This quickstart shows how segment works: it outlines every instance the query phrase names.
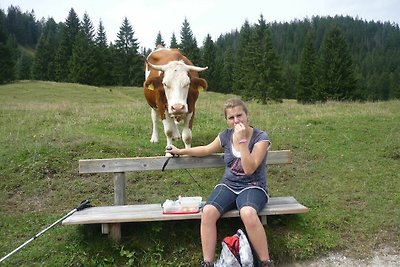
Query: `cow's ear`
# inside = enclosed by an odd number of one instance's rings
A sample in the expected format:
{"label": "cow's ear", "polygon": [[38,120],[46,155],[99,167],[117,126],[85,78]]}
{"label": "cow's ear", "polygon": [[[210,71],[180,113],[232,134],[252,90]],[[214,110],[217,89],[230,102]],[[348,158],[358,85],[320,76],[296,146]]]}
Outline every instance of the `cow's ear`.
{"label": "cow's ear", "polygon": [[154,78],[150,78],[146,80],[144,84],[145,88],[147,88],[149,90],[154,90],[161,86],[161,81],[163,81],[159,78],[161,77],[152,77]]}
{"label": "cow's ear", "polygon": [[204,79],[200,78],[196,78],[197,90],[198,88],[199,92],[201,92],[207,89],[208,85],[207,81]]}

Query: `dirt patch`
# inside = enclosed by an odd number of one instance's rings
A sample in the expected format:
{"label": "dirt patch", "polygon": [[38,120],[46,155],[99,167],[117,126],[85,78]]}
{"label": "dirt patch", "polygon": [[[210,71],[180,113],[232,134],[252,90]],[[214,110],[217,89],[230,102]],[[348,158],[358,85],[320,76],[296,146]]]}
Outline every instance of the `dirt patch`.
{"label": "dirt patch", "polygon": [[400,267],[400,259],[399,248],[383,248],[373,252],[371,256],[365,259],[356,259],[348,257],[343,254],[339,253],[333,253],[327,256],[311,261],[300,262],[281,265],[277,265],[277,267],[341,267]]}

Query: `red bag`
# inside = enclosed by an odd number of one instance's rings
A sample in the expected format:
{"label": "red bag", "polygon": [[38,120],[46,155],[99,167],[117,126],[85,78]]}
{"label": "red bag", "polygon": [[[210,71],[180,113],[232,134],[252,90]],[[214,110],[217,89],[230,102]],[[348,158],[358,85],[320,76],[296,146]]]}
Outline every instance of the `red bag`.
{"label": "red bag", "polygon": [[235,235],[226,237],[223,239],[222,246],[222,250],[218,261],[215,263],[214,267],[253,267],[253,256],[250,245],[248,241],[246,236],[240,228]]}
{"label": "red bag", "polygon": [[223,239],[223,242],[225,242],[229,249],[238,260],[240,260],[239,251],[239,244],[240,246],[239,240],[239,236],[236,234],[232,236],[228,236]]}

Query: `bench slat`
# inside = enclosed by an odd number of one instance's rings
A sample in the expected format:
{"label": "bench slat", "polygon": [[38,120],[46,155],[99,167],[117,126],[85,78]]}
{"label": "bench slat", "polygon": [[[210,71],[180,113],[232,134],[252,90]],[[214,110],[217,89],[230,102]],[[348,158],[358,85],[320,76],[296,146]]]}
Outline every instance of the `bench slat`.
{"label": "bench slat", "polygon": [[[201,213],[191,214],[163,214],[161,204],[145,204],[141,205],[134,205],[112,206],[95,207],[89,208],[76,212],[72,215],[64,220],[62,223],[67,225],[76,224],[93,224],[114,223],[135,222],[158,221],[180,220],[197,219],[201,219]],[[308,208],[298,203],[295,198],[290,196],[291,197],[274,197],[270,198],[269,202],[263,210],[259,214],[260,216],[265,215],[297,214],[308,212]],[[238,211],[234,210],[224,214],[223,217],[238,217],[239,215]]]}
{"label": "bench slat", "polygon": [[[161,170],[167,158],[162,156],[156,157],[126,158],[94,159],[79,160],[79,173],[83,174],[94,173],[114,173],[123,172],[140,171]],[[165,169],[167,170],[180,169],[203,168],[223,167],[225,164],[223,160],[223,154],[221,153],[200,158],[184,156],[170,159]],[[269,151],[268,153],[267,164],[287,164],[292,162],[290,150],[280,150],[278,151]]]}

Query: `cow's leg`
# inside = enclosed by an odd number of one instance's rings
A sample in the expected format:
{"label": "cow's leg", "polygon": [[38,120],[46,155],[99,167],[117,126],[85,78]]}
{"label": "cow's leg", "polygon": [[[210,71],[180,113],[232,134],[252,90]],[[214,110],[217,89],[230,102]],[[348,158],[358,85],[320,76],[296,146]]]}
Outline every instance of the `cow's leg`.
{"label": "cow's leg", "polygon": [[185,148],[189,148],[191,147],[192,137],[192,132],[190,128],[189,127],[189,123],[193,115],[193,113],[188,113],[186,117],[185,116],[184,124],[182,132],[182,139],[185,145]]}
{"label": "cow's leg", "polygon": [[174,121],[173,134],[173,140],[179,140],[181,137],[178,127],[178,122]]}
{"label": "cow's leg", "polygon": [[164,130],[165,135],[167,140],[167,146],[173,145],[172,144],[174,130],[174,127],[176,127],[174,120],[167,114],[166,113],[165,119],[161,122],[163,122]]}
{"label": "cow's leg", "polygon": [[152,126],[152,130],[151,143],[158,143],[158,138],[157,122],[157,117],[158,115],[156,110],[152,108],[151,111]]}

